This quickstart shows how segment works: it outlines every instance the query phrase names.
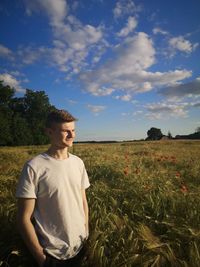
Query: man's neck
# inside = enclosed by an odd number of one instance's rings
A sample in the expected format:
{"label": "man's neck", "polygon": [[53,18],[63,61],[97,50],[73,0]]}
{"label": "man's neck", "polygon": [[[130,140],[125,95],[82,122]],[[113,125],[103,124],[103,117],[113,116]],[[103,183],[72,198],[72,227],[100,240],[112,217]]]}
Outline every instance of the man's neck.
{"label": "man's neck", "polygon": [[69,157],[68,152],[68,147],[62,148],[55,147],[53,146],[49,146],[51,147],[47,150],[47,154],[56,159],[61,159],[59,160],[65,159]]}

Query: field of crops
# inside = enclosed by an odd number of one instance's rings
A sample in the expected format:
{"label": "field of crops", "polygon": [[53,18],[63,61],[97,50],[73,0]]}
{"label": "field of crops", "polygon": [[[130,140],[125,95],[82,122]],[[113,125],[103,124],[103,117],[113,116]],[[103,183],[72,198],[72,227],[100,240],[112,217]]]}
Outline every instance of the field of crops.
{"label": "field of crops", "polygon": [[[200,141],[157,141],[152,142],[117,143],[113,144],[75,144],[71,152],[81,157],[84,161],[88,172],[91,185],[87,192],[90,214],[90,237],[87,244],[87,255],[80,266],[87,267],[129,267],[133,266],[140,267],[171,267],[196,267],[200,266]],[[20,267],[36,267],[36,264],[24,246],[17,231],[15,218],[16,210],[16,201],[14,196],[16,183],[23,165],[26,160],[43,151],[47,148],[38,145],[33,147],[0,148],[0,266]]]}

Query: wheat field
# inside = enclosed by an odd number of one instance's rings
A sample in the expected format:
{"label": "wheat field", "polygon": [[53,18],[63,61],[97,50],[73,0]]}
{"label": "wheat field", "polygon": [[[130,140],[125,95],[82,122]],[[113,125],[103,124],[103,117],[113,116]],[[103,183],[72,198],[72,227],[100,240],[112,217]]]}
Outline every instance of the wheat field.
{"label": "wheat field", "polygon": [[[86,246],[86,256],[79,266],[88,267],[133,267],[171,267],[196,267],[200,266],[200,151],[200,141],[172,141],[139,142],[107,144],[75,144],[70,152],[82,158],[86,166],[91,185],[87,192],[90,215],[90,236]],[[17,231],[16,224],[16,210],[15,187],[23,165],[25,161],[46,150],[47,146],[29,146],[25,147],[0,147],[0,266],[15,267],[35,267],[36,263],[27,250]]]}

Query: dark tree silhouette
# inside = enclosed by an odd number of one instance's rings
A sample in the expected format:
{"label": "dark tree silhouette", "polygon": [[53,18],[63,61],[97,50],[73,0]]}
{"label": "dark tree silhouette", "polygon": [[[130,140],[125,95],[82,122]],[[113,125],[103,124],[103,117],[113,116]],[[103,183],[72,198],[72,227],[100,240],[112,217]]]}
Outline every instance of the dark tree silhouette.
{"label": "dark tree silhouette", "polygon": [[44,144],[48,143],[48,139],[44,132],[44,126],[47,114],[52,110],[56,108],[50,104],[48,96],[46,95],[44,91],[34,91],[27,89],[24,97],[14,97],[15,90],[9,86],[5,86],[1,80],[0,83],[0,145],[31,145]]}
{"label": "dark tree silhouette", "polygon": [[148,140],[157,140],[161,139],[161,138],[163,135],[160,129],[153,127],[151,129],[147,131],[147,136],[149,136],[145,139]]}

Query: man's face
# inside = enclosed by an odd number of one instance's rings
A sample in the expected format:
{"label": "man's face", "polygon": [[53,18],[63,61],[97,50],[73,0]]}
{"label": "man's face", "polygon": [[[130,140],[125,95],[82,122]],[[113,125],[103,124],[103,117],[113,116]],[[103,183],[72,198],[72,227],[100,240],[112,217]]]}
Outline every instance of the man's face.
{"label": "man's face", "polygon": [[75,137],[75,123],[73,122],[66,122],[62,123],[54,123],[51,128],[47,129],[47,132],[50,138],[51,142],[51,144],[56,146],[60,148],[70,147],[73,145],[73,141]]}

